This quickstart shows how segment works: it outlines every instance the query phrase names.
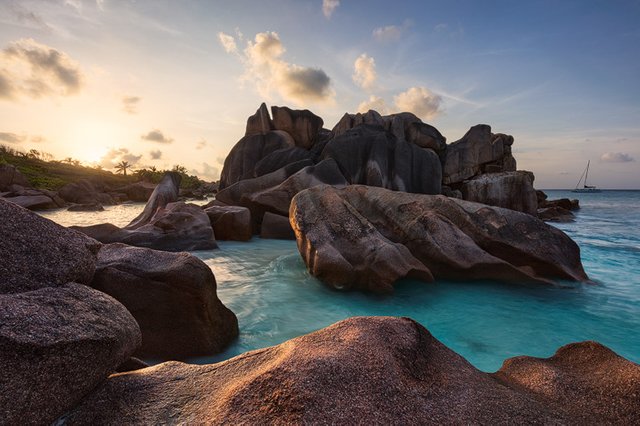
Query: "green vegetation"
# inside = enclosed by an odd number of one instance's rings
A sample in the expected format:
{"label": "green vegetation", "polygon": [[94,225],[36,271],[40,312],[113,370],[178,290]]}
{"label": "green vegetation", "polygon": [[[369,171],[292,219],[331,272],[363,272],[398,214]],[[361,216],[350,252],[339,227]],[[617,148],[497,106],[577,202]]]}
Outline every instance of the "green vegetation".
{"label": "green vegetation", "polygon": [[[168,170],[158,170],[154,167],[138,169],[128,175],[125,171],[133,169],[129,162],[122,162],[119,166],[125,163],[124,168],[116,167],[124,174],[115,174],[98,166],[94,167],[84,166],[78,160],[68,157],[63,160],[54,160],[52,155],[33,149],[28,152],[22,152],[0,144],[0,164],[8,163],[16,167],[30,182],[34,188],[56,190],[69,183],[84,179],[101,182],[114,188],[142,180],[157,184]],[[171,170],[182,174],[181,188],[188,189],[196,189],[203,183],[198,177],[187,174],[187,169],[183,166],[177,165]]]}

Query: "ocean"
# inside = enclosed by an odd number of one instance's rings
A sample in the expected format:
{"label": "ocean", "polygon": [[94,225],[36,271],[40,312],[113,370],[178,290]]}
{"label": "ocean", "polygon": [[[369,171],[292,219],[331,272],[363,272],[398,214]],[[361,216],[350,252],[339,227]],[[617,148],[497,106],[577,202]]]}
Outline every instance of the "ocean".
{"label": "ocean", "polygon": [[[217,362],[250,350],[274,345],[321,328],[351,316],[382,315],[410,317],[422,324],[437,338],[481,370],[491,372],[499,369],[504,359],[520,355],[549,357],[561,346],[576,341],[594,340],[606,345],[619,354],[640,364],[640,216],[640,191],[605,191],[595,194],[576,194],[569,191],[548,190],[549,198],[579,198],[581,206],[574,223],[554,224],[578,243],[585,271],[595,283],[553,287],[505,284],[490,281],[425,283],[413,280],[404,280],[396,284],[395,294],[384,296],[363,294],[358,292],[344,293],[330,289],[308,273],[293,241],[265,240],[255,237],[249,243],[218,241],[220,249],[192,252],[211,267],[216,277],[218,297],[239,317],[240,337],[221,354],[188,360],[199,363]],[[69,212],[62,209],[41,214],[63,225],[85,225],[110,222],[123,227],[141,211],[143,204],[126,204],[108,207],[105,212]]]}

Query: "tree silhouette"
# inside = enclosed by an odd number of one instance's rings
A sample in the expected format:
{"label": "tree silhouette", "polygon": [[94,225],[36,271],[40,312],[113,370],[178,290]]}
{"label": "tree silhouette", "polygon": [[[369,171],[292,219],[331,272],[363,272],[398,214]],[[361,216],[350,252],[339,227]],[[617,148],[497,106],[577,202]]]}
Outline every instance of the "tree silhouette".
{"label": "tree silhouette", "polygon": [[121,172],[122,172],[124,176],[127,176],[127,168],[128,170],[131,166],[129,162],[123,160],[115,166],[116,171]]}

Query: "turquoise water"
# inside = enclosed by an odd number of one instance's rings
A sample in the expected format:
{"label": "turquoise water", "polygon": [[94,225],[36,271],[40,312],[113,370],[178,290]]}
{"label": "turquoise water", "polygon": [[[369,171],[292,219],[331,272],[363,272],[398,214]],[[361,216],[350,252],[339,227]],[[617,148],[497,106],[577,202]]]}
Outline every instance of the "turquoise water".
{"label": "turquoise water", "polygon": [[[576,285],[569,288],[544,288],[485,282],[447,282],[425,283],[409,280],[398,283],[394,295],[380,296],[333,291],[309,275],[293,241],[263,240],[256,238],[247,243],[219,242],[221,249],[194,253],[211,267],[217,277],[219,298],[239,317],[240,338],[221,355],[191,360],[195,362],[216,362],[250,350],[273,345],[326,326],[345,318],[358,315],[386,315],[411,317],[427,327],[433,335],[483,371],[496,371],[505,358],[519,355],[550,356],[563,344],[585,340],[597,340],[629,359],[640,363],[640,207],[640,191],[606,191],[599,194],[575,194],[563,191],[548,191],[550,198],[579,198],[582,206],[574,223],[556,225],[579,243],[585,269],[596,285]],[[51,218],[66,225],[80,221],[97,223],[107,215],[118,215],[115,211],[98,213],[48,214]],[[139,209],[124,207],[133,218]]]}

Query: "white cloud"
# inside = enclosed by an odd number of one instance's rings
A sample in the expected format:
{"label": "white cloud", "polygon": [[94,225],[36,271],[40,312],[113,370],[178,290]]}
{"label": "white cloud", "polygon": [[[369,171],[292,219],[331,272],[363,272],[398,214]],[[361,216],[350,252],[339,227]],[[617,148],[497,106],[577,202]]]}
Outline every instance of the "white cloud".
{"label": "white cloud", "polygon": [[387,114],[389,111],[385,101],[383,98],[373,95],[371,95],[368,100],[363,101],[358,105],[357,112],[365,113],[370,110],[374,110],[383,115]]}
{"label": "white cloud", "polygon": [[354,73],[352,76],[354,82],[359,86],[366,90],[370,90],[374,87],[377,76],[375,66],[375,60],[363,52],[356,60],[354,64]]}
{"label": "white cloud", "polygon": [[220,177],[220,172],[218,168],[214,166],[212,166],[203,161],[201,171],[194,169],[190,172],[198,176],[198,177],[208,181],[217,181]]}
{"label": "white cloud", "polygon": [[421,118],[428,119],[432,118],[438,115],[441,111],[442,98],[424,87],[413,87],[399,94],[394,97],[395,106],[401,111],[406,111],[411,112]]}
{"label": "white cloud", "polygon": [[172,143],[174,140],[171,138],[163,134],[163,132],[157,129],[153,129],[146,134],[141,136],[141,139],[148,141],[166,144]]}
{"label": "white cloud", "polygon": [[286,51],[277,33],[273,32],[263,32],[256,35],[254,41],[249,41],[241,56],[241,60],[245,66],[245,73],[242,80],[254,83],[261,96],[268,98],[274,92],[284,100],[299,105],[303,105],[310,102],[325,102],[333,99],[334,94],[330,85],[330,77],[321,69],[301,66],[287,62],[281,58]]}
{"label": "white cloud", "polygon": [[79,92],[83,83],[83,77],[78,64],[63,52],[30,39],[21,39],[8,45],[0,54],[3,65],[0,76],[0,98],[13,99],[23,96],[34,98],[59,95],[64,96],[72,95]]}
{"label": "white cloud", "polygon": [[380,27],[373,30],[373,37],[377,40],[383,42],[392,41],[396,41],[400,39],[402,32],[402,28],[398,26],[394,25],[390,25],[388,26]]}
{"label": "white cloud", "polygon": [[340,0],[323,0],[322,7],[323,12],[324,16],[328,19],[331,18],[331,17],[335,10],[340,4]]}
{"label": "white cloud", "polygon": [[627,153],[615,152],[608,152],[603,154],[600,158],[601,162],[619,163],[632,162],[636,160]]}
{"label": "white cloud", "polygon": [[226,34],[222,32],[219,32],[218,35],[219,40],[224,49],[227,53],[236,53],[237,51],[237,46],[234,37],[230,35]]}

